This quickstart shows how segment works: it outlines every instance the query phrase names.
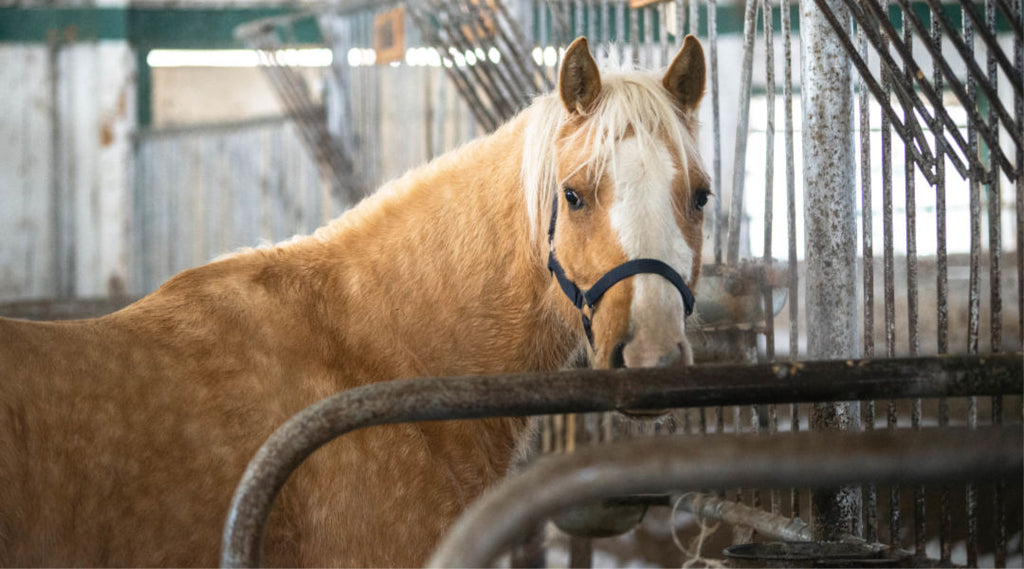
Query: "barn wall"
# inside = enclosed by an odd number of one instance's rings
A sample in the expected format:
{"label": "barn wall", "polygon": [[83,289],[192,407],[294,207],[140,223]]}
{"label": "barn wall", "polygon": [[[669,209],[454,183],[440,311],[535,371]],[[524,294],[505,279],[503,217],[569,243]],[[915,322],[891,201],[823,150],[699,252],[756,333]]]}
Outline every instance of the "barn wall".
{"label": "barn wall", "polygon": [[316,165],[302,145],[295,127],[283,117],[223,125],[142,131],[137,138],[133,224],[131,235],[132,294],[142,294],[152,291],[168,278],[187,268],[202,264],[226,252],[263,243],[281,241],[297,234],[307,234],[341,212],[347,205],[330,192],[329,186],[321,183]]}
{"label": "barn wall", "polygon": [[0,97],[6,108],[0,119],[0,229],[0,299],[65,296],[103,296],[124,292],[127,267],[127,213],[130,185],[126,165],[130,163],[130,135],[134,127],[134,57],[126,43],[101,41],[70,44],[0,44]]}

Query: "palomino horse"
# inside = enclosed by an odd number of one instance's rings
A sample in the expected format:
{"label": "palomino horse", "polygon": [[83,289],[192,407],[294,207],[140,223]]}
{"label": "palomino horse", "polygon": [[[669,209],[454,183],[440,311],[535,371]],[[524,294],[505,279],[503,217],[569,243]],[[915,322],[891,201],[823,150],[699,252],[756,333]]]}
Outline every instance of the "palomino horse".
{"label": "palomino horse", "polygon": [[[684,322],[701,265],[702,209],[708,198],[708,179],[697,154],[695,109],[703,95],[706,71],[699,41],[689,36],[664,76],[635,72],[601,75],[582,38],[565,52],[557,94],[543,96],[498,131],[408,173],[313,235],[238,253],[177,275],[153,293],[121,311],[94,320],[38,323],[0,319],[0,563],[7,565],[214,565],[232,493],[252,455],[276,426],[314,401],[358,385],[401,378],[559,369],[585,354],[596,368],[689,364]],[[420,565],[461,509],[504,473],[525,422],[519,418],[395,425],[354,432],[328,445],[303,464],[287,482],[268,523],[264,560],[273,565]],[[614,280],[598,303],[578,292]],[[577,295],[578,308],[562,291]]]}

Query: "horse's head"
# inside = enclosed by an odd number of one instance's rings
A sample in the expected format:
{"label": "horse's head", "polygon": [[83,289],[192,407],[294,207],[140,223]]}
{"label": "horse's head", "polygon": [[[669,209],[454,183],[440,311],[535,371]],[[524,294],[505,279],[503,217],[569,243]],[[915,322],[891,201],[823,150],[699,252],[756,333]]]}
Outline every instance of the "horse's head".
{"label": "horse's head", "polygon": [[593,350],[590,363],[595,367],[650,367],[692,363],[692,352],[685,336],[685,324],[701,265],[703,210],[709,198],[709,179],[697,154],[695,113],[705,88],[704,54],[698,40],[689,35],[663,77],[631,72],[601,76],[584,38],[577,39],[567,50],[560,70],[557,96],[561,103],[547,168],[547,191],[536,197],[554,206],[553,216],[540,222],[550,227],[551,268],[563,290],[580,307]]}

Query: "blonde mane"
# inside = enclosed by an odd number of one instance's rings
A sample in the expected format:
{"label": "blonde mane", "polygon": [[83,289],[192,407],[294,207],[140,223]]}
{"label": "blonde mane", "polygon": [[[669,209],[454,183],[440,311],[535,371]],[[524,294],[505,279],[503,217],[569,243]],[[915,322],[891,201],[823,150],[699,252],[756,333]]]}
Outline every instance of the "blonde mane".
{"label": "blonde mane", "polygon": [[[644,149],[650,149],[643,156],[655,157],[655,145],[667,139],[679,155],[684,169],[688,169],[692,160],[699,156],[695,136],[696,125],[692,117],[682,117],[678,108],[661,82],[660,76],[653,73],[620,71],[601,74],[602,87],[594,108],[585,118],[582,127],[569,134],[569,142],[578,147],[592,148],[590,156],[577,169],[592,168],[598,178],[614,157],[615,143],[629,133],[635,135]],[[554,192],[565,181],[557,179],[557,161],[556,148],[565,126],[573,117],[565,109],[555,92],[537,98],[529,109],[524,139],[523,160],[521,169],[527,213],[532,236],[536,237]]]}

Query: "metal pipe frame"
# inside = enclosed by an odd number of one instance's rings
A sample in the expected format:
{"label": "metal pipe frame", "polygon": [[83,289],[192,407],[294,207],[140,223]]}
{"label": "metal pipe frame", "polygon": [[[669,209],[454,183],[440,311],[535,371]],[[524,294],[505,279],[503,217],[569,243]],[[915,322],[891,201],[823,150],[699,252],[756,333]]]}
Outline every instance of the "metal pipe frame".
{"label": "metal pipe frame", "polygon": [[1002,475],[1021,475],[1024,438],[1019,426],[987,429],[934,429],[896,434],[880,431],[859,434],[795,433],[766,437],[762,435],[654,438],[624,444],[616,443],[583,449],[571,454],[545,457],[520,475],[507,479],[474,503],[458,521],[426,566],[431,567],[489,567],[498,555],[538,523],[562,509],[616,496],[682,489],[719,488],[733,486],[775,488],[798,486],[838,486],[860,483],[943,482],[953,479],[989,479]]}
{"label": "metal pipe frame", "polygon": [[308,407],[279,427],[257,452],[244,473],[231,504],[223,536],[221,563],[222,567],[251,567],[260,565],[263,531],[275,498],[292,472],[315,450],[343,434],[360,428],[402,422],[608,411],[843,400],[1009,394],[1021,393],[1024,361],[1019,353],[988,356],[955,356],[877,360],[849,360],[748,365],[703,366],[680,369],[590,370],[452,378],[431,378],[382,382],[345,391]]}

